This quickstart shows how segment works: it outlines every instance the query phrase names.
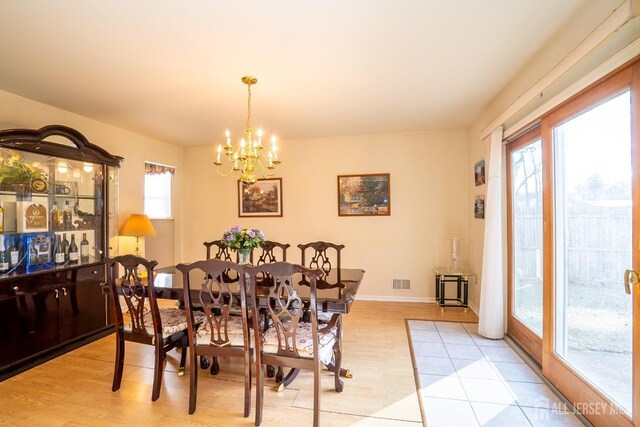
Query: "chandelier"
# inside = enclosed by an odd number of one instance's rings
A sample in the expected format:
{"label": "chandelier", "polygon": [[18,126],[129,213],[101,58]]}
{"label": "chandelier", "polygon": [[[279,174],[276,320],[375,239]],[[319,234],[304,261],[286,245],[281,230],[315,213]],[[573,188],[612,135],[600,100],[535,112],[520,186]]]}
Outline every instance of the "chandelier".
{"label": "chandelier", "polygon": [[[247,113],[245,136],[241,140],[237,150],[232,146],[229,129],[225,131],[226,143],[224,147],[220,143],[217,148],[217,155],[215,163],[218,174],[222,176],[227,176],[234,172],[240,175],[240,179],[243,183],[252,184],[256,182],[255,172],[258,171],[264,177],[273,176],[275,167],[280,163],[278,156],[278,150],[275,136],[271,136],[271,147],[266,156],[263,152],[262,138],[263,134],[261,127],[257,132],[256,138],[253,137],[253,131],[251,127],[251,86],[257,83],[257,78],[250,76],[246,76],[241,79],[248,87],[248,115]],[[225,156],[230,163],[231,169],[226,172],[221,171],[222,162],[221,159],[223,151]]]}

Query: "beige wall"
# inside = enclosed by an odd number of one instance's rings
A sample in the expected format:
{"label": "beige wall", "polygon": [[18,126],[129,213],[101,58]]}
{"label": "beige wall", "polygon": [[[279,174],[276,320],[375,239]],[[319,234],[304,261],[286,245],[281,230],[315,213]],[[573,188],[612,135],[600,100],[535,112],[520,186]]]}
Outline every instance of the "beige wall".
{"label": "beige wall", "polygon": [[[571,24],[563,27],[529,60],[512,81],[507,82],[499,94],[485,107],[480,115],[468,130],[468,168],[473,168],[474,163],[484,158],[486,164],[486,168],[488,172],[489,143],[481,138],[481,131],[500,115],[521,95],[538,81],[555,66],[594,30],[597,26],[601,24],[622,1],[618,0],[603,0],[596,2],[590,2],[588,7],[582,8],[571,20]],[[559,85],[566,87],[630,42],[638,36],[637,23],[632,21],[612,36],[619,38],[613,43],[606,43],[601,46],[597,61],[592,61],[585,67],[582,63],[578,66],[580,73],[572,72],[557,85],[541,95],[547,97],[558,92]],[[470,259],[470,267],[478,273],[477,280],[481,283],[482,258],[484,239],[484,220],[469,219],[470,251],[472,255]],[[475,187],[472,176],[468,181],[468,203],[472,204],[475,195],[486,194],[486,185]],[[470,287],[470,303],[473,308],[479,307],[480,293],[480,285]],[[524,110],[532,111],[536,104],[532,102]],[[522,116],[523,112],[517,113]]]}
{"label": "beige wall", "polygon": [[[257,227],[264,231],[267,238],[291,244],[290,261],[299,262],[299,251],[295,246],[299,243],[322,240],[345,244],[342,263],[346,267],[360,267],[367,270],[360,294],[370,296],[388,296],[406,299],[422,299],[434,296],[432,268],[445,262],[449,247],[446,237],[453,235],[465,237],[460,252],[463,262],[467,256],[468,228],[472,208],[467,202],[470,171],[468,167],[466,130],[384,134],[284,141],[280,144],[282,161],[277,174],[283,178],[284,217],[280,218],[238,218],[237,181],[232,177],[223,178],[216,174],[213,164],[213,146],[186,148],[184,179],[188,183],[183,192],[185,227],[184,261],[193,261],[204,257],[205,251],[202,242],[220,238],[224,229],[239,224],[245,227]],[[337,217],[337,174],[388,173],[391,180],[391,217]],[[395,291],[391,289],[392,278],[410,279],[412,289],[408,291]]]}
{"label": "beige wall", "polygon": [[[89,141],[100,146],[115,155],[119,155],[125,158],[120,171],[120,211],[119,220],[121,226],[131,213],[141,213],[144,209],[144,161],[149,161],[176,166],[176,188],[180,189],[183,148],[172,145],[54,107],[0,90],[0,129],[13,128],[38,128],[52,124],[62,124],[76,129],[86,136]],[[135,247],[135,238],[121,237],[121,250],[132,251]],[[177,227],[176,236],[180,236],[179,228],[181,213],[179,201],[181,191],[176,191],[176,205],[175,214]],[[176,239],[175,246],[178,254],[181,244],[180,239]]]}

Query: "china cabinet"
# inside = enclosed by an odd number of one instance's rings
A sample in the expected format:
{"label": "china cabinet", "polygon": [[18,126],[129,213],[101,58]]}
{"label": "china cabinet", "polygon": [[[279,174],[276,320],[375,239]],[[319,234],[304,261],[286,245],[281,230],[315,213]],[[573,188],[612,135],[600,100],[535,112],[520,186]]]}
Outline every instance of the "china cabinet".
{"label": "china cabinet", "polygon": [[0,379],[28,366],[109,333],[105,295],[102,288],[105,278],[105,258],[117,254],[118,169],[122,159],[89,142],[80,132],[64,126],[53,125],[37,130],[15,129],[0,131]]}

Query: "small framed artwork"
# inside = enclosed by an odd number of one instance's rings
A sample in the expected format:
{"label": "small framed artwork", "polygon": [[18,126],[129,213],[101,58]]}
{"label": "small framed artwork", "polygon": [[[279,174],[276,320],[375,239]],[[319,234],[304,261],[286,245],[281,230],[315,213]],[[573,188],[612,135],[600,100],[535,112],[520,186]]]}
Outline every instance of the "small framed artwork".
{"label": "small framed artwork", "polygon": [[486,183],[485,175],[485,161],[483,160],[478,161],[480,162],[475,163],[474,170],[475,182],[475,186],[478,186]]}
{"label": "small framed artwork", "polygon": [[477,195],[475,196],[474,205],[474,217],[478,219],[484,219],[485,217],[485,196],[483,195]]}
{"label": "small framed artwork", "polygon": [[282,178],[272,178],[270,179],[258,179],[254,184],[246,184],[239,180],[238,183],[238,213],[239,217],[282,217]]}
{"label": "small framed artwork", "polygon": [[390,196],[390,174],[376,174],[344,175],[338,176],[338,216],[389,216],[391,211]]}

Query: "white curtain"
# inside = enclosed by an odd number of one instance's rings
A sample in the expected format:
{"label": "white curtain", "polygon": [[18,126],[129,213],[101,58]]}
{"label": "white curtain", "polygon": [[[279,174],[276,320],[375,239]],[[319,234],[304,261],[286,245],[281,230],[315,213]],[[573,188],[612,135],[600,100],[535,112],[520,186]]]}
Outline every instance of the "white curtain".
{"label": "white curtain", "polygon": [[485,219],[484,240],[478,333],[485,337],[495,339],[503,338],[505,330],[505,298],[503,266],[503,231],[502,218],[503,212],[502,159],[502,147],[503,127],[499,127],[492,132],[490,139],[489,166],[488,170],[487,189],[485,201]]}

